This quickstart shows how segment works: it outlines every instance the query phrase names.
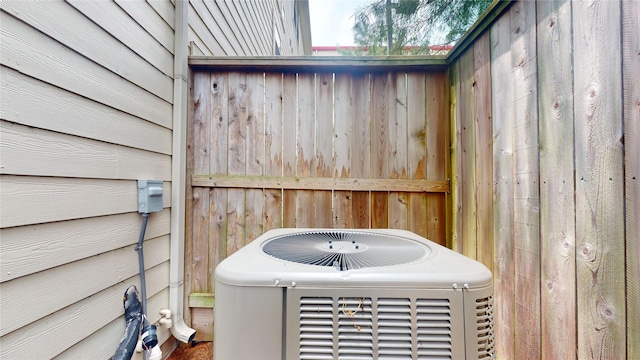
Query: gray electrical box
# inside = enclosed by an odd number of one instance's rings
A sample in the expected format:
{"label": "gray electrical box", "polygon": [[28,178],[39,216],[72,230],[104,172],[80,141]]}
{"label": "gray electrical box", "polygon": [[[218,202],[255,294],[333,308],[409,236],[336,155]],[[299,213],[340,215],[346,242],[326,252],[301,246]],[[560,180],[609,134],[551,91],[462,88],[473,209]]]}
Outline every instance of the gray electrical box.
{"label": "gray electrical box", "polygon": [[138,213],[149,213],[162,211],[163,207],[163,184],[162,180],[137,180],[138,190]]}

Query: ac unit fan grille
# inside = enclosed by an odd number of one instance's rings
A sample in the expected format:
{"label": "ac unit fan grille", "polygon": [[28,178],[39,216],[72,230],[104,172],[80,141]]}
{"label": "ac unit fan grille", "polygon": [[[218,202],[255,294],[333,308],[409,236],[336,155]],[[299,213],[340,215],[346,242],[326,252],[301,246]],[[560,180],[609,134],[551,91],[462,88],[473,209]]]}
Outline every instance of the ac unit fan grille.
{"label": "ac unit fan grille", "polygon": [[334,359],[336,354],[338,359],[373,359],[376,353],[378,359],[413,359],[413,354],[417,354],[419,360],[452,359],[451,305],[448,299],[371,298],[345,297],[301,297],[300,302],[300,360],[323,359]]}
{"label": "ac unit fan grille", "polygon": [[361,231],[312,231],[295,233],[273,238],[268,241],[262,246],[262,250],[267,254],[276,258],[301,264],[329,267],[333,267],[337,270],[342,271],[375,267],[397,265],[413,262],[428,256],[431,251],[427,245],[405,238],[393,235]]}
{"label": "ac unit fan grille", "polygon": [[482,298],[476,300],[477,337],[478,353],[478,359],[494,359],[495,357],[494,330],[493,311],[493,296]]}

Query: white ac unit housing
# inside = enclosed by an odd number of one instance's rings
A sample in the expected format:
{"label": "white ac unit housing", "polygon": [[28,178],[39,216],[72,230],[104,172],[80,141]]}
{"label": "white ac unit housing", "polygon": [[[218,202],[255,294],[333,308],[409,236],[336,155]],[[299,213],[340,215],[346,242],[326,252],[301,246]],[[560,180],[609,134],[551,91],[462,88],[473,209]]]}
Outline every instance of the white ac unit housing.
{"label": "white ac unit housing", "polygon": [[215,271],[214,360],[239,359],[286,359],[494,359],[493,306],[492,274],[484,265],[410,232],[398,230],[280,229],[269,231],[221,262]]}

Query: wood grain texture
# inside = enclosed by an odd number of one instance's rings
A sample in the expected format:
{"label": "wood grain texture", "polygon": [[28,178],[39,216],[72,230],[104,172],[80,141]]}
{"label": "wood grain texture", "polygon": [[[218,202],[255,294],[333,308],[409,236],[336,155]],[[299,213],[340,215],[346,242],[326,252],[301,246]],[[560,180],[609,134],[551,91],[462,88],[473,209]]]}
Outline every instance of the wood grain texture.
{"label": "wood grain texture", "polygon": [[[2,184],[2,191],[0,195],[0,201],[3,205],[0,209],[0,228],[33,224],[133,212],[138,210],[136,182],[127,180],[74,179],[1,175],[0,180]],[[169,183],[163,183],[164,193],[163,197],[164,207],[170,207],[171,188]],[[99,207],[93,205],[98,203],[103,205]],[[39,204],[35,208],[32,204]]]}
{"label": "wood grain texture", "polygon": [[[371,119],[371,109],[369,103],[369,99],[371,95],[371,75],[367,74],[353,75],[353,81],[351,89],[351,96],[353,103],[351,117],[351,142],[352,146],[351,159],[351,171],[352,177],[357,177],[364,178],[369,177],[371,169]],[[371,207],[370,192],[352,192],[352,213],[355,228],[371,228]]]}
{"label": "wood grain texture", "polygon": [[475,152],[476,180],[475,194],[477,210],[476,214],[477,248],[476,252],[478,260],[490,269],[493,269],[493,222],[492,205],[493,183],[492,143],[491,90],[490,45],[489,32],[476,39],[473,46],[475,114],[474,120],[475,134]]}
{"label": "wood grain texture", "polygon": [[[173,96],[173,82],[170,76],[160,71],[129,48],[120,40],[96,25],[92,20],[81,13],[68,3],[57,2],[3,2],[0,7],[7,12],[49,36],[67,47],[141,87],[168,102],[172,102]],[[78,29],[92,29],[89,37],[86,31],[78,31]],[[119,56],[112,56],[115,52]]]}
{"label": "wood grain texture", "polygon": [[[431,119],[429,96],[438,96],[434,94],[430,94],[429,90],[435,90],[427,86],[428,77],[430,81],[430,75],[418,73],[409,73],[407,81],[407,93],[408,137],[407,141],[408,161],[408,178],[413,179],[427,179],[427,168],[429,161],[429,147],[433,145],[430,140],[437,141],[437,130],[428,125],[435,125],[435,119]],[[420,193],[410,193],[409,198],[409,225],[408,229],[421,236],[429,238],[429,224],[431,220],[428,216],[428,208],[427,195]],[[432,241],[438,241],[431,238]]]}
{"label": "wood grain texture", "polygon": [[[136,243],[118,249],[50,269],[44,272],[40,272],[12,280],[2,284],[2,291],[3,295],[0,301],[3,311],[3,320],[0,326],[0,336],[4,336],[26,325],[96,293],[138,273],[137,253],[134,249]],[[145,269],[149,269],[161,263],[169,260],[169,235],[164,235],[158,238],[148,240],[144,245]],[[89,272],[101,275],[99,276],[85,276]],[[47,299],[44,303],[43,298]]]}
{"label": "wood grain texture", "polygon": [[[396,72],[389,75],[390,91],[388,99],[389,103],[388,107],[389,111],[389,179],[408,179],[408,115],[407,74],[404,72]],[[409,195],[404,192],[390,192],[388,196],[388,226],[391,228],[407,228],[409,223]]]}
{"label": "wood grain texture", "polygon": [[62,177],[96,178],[105,179],[135,180],[141,178],[149,178],[169,181],[171,177],[171,156],[101,142],[65,134],[32,128],[0,120],[0,151],[3,157],[2,166],[0,173],[5,174]]}
{"label": "wood grain texture", "polygon": [[[247,110],[246,133],[246,137],[243,139],[246,147],[246,169],[245,173],[248,175],[262,175],[264,171],[265,157],[265,139],[264,98],[265,94],[264,77],[264,73],[248,73],[247,78],[246,104]],[[246,189],[246,211],[245,215],[246,221],[246,244],[263,234],[263,213],[264,195],[262,189]]]}
{"label": "wood grain texture", "polygon": [[640,320],[640,287],[640,234],[640,72],[640,14],[640,10],[636,1],[622,1],[622,64],[624,124],[625,192],[626,266],[626,287],[627,351],[627,357],[640,353]]}
{"label": "wood grain texture", "polygon": [[473,49],[470,49],[460,57],[460,72],[459,76],[460,82],[460,96],[457,105],[459,109],[460,135],[460,174],[458,179],[460,183],[460,204],[461,208],[459,221],[461,222],[461,250],[463,254],[473,259],[477,259],[477,218],[476,187],[476,170],[475,155],[476,151],[475,104],[475,85],[473,75]]}
{"label": "wood grain texture", "polygon": [[[56,222],[1,229],[0,234],[0,282],[4,282],[102,253],[130,245],[137,241],[141,223],[140,214],[130,213],[68,221]],[[145,239],[150,239],[169,233],[169,208],[161,212],[151,214],[145,235]]]}
{"label": "wood grain texture", "polygon": [[[282,146],[283,172],[283,176],[296,176],[296,149],[297,145],[293,135],[297,133],[297,126],[296,122],[297,116],[297,74],[283,74],[283,132],[287,137]],[[296,191],[292,190],[285,190],[283,193],[283,223],[284,227],[296,227]]]}
{"label": "wood grain texture", "polygon": [[[302,178],[314,177],[316,170],[316,163],[314,147],[315,141],[315,80],[315,74],[311,73],[300,73],[298,76],[298,90],[297,97],[298,101],[297,116],[297,131],[296,136],[297,140],[296,151],[296,176]],[[313,203],[314,193],[310,190],[296,190],[296,227],[314,227],[314,209],[308,206]]]}
{"label": "wood grain texture", "polygon": [[[334,113],[334,77],[333,73],[324,73],[322,74],[317,74],[316,86],[315,129],[315,177],[320,178],[332,178],[333,169]],[[326,191],[315,191],[314,196],[315,211],[314,222],[314,226],[322,228],[327,228],[332,226],[332,221],[333,211],[332,200],[333,194],[331,190]]]}
{"label": "wood grain texture", "polygon": [[[449,119],[447,106],[449,97],[447,89],[447,76],[443,73],[429,74],[426,79],[426,156],[426,179],[449,179],[450,175],[448,166],[449,132]],[[445,194],[426,194],[427,207],[426,212],[426,237],[446,247],[447,241],[447,214]]]}
{"label": "wood grain texture", "polygon": [[513,152],[514,146],[512,116],[514,110],[512,97],[514,84],[511,80],[511,15],[507,13],[500,17],[491,29],[491,62],[492,100],[493,173],[494,185],[493,206],[494,274],[496,355],[498,359],[514,359],[515,333],[514,313],[515,305],[514,253],[513,229],[514,195]]}
{"label": "wood grain texture", "polygon": [[8,121],[34,127],[125,146],[132,148],[146,150],[164,154],[171,154],[171,130],[167,128],[94,101],[39,80],[24,75],[10,68],[2,67],[0,74],[0,117]]}
{"label": "wood grain texture", "polygon": [[[273,74],[265,74],[265,161],[264,174],[270,176],[282,176],[283,168],[283,156],[282,149],[284,140],[283,125],[283,75],[279,73]],[[283,227],[283,191],[280,189],[264,189],[264,195],[265,199],[264,208],[264,232],[271,229]]]}
{"label": "wood grain texture", "polygon": [[[335,99],[334,122],[334,131],[335,135],[334,144],[334,151],[333,174],[333,178],[349,178],[351,175],[352,144],[351,140],[353,117],[353,100],[352,95],[353,77],[349,74],[335,74]],[[334,212],[333,215],[333,227],[338,228],[353,228],[353,214],[352,210],[353,202],[353,192],[349,189],[344,191],[334,190],[333,195]]]}
{"label": "wood grain texture", "polygon": [[[3,356],[10,358],[20,358],[27,353],[34,358],[52,358],[79,342],[83,337],[100,329],[115,319],[123,315],[122,297],[127,287],[133,284],[139,288],[139,276],[124,278],[117,284],[103,290],[81,301],[64,308],[46,317],[29,324],[0,338],[0,346],[3,351]],[[151,297],[166,288],[169,281],[169,261],[149,269],[146,273],[147,296]],[[117,347],[120,338],[106,340],[111,342],[113,348]],[[33,340],[38,338],[44,346],[33,347]],[[81,322],[85,326],[77,326]]]}
{"label": "wood grain texture", "polygon": [[571,50],[571,4],[563,1],[547,1],[535,3],[538,21],[537,31],[538,71],[538,94],[540,145],[540,213],[541,310],[542,356],[546,358],[576,358],[576,334],[575,239],[574,163],[573,86]]}
{"label": "wood grain texture", "polygon": [[514,221],[515,319],[516,329],[515,358],[537,359],[541,357],[540,306],[540,247],[539,224],[539,185],[537,83],[535,2],[522,2],[514,4],[510,9],[511,21],[511,66],[513,70],[511,77],[513,92],[514,164],[515,181],[514,188]]}
{"label": "wood grain texture", "polygon": [[[383,73],[376,73],[371,75],[371,94],[372,98],[377,100],[371,102],[371,178],[388,178],[389,174],[389,160],[390,146],[389,131],[390,123],[389,119],[390,89],[390,80],[391,74]],[[387,228],[389,219],[388,196],[388,192],[371,192],[371,228]]]}
{"label": "wood grain texture", "polygon": [[50,38],[24,23],[10,16],[5,16],[0,27],[2,34],[0,40],[4,50],[0,55],[2,64],[15,70],[54,85],[81,95],[93,100],[127,112],[171,129],[171,104],[148,92],[127,80],[84,57],[57,45]]}
{"label": "wood grain texture", "polygon": [[461,94],[460,59],[458,59],[449,67],[450,87],[451,141],[451,225],[451,245],[453,250],[462,253],[463,249],[462,232],[462,150],[462,106],[460,100]]}
{"label": "wood grain texture", "polygon": [[620,67],[611,64],[621,64],[621,45],[620,2],[603,1],[590,4],[580,2],[574,3],[572,8],[574,39],[575,137],[576,215],[576,259],[578,319],[578,358],[594,358],[625,359],[626,355],[626,308],[625,285],[621,278],[625,271],[624,228],[624,167],[622,109],[622,72]]}

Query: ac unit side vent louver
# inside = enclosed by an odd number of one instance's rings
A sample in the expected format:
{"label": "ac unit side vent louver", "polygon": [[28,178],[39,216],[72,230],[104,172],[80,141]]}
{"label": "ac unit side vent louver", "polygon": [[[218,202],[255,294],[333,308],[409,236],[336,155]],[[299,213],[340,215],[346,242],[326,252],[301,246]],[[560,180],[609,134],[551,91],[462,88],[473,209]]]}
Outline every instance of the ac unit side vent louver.
{"label": "ac unit side vent louver", "polygon": [[495,355],[495,345],[493,341],[494,337],[493,320],[493,296],[482,298],[476,300],[477,331],[478,359],[494,359]]}
{"label": "ac unit side vent louver", "polygon": [[332,267],[339,271],[405,264],[413,262],[427,257],[430,253],[429,247],[423,244],[400,236],[362,231],[327,231],[311,231],[289,234],[273,238],[266,242],[262,248],[263,252],[278,259],[304,264],[328,267]]}
{"label": "ac unit side vent louver", "polygon": [[416,353],[418,359],[428,360],[445,359],[452,359],[451,307],[448,299],[436,299],[333,297],[301,297],[300,302],[300,359],[332,359],[334,354],[334,343],[337,343],[338,359],[373,359],[376,353],[378,359],[413,359]]}

